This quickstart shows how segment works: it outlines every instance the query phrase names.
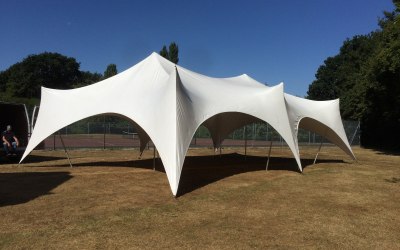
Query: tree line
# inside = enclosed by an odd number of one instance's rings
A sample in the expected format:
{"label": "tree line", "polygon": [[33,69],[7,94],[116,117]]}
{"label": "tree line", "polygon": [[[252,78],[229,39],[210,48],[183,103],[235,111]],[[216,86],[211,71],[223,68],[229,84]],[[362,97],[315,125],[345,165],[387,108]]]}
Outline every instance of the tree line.
{"label": "tree line", "polygon": [[[109,64],[103,74],[95,72],[84,71],[80,70],[80,64],[75,58],[66,56],[58,53],[45,52],[39,54],[29,55],[20,62],[14,64],[4,71],[0,71],[0,101],[25,103],[29,106],[38,105],[41,92],[41,86],[58,89],[69,89],[86,86],[97,82],[115,75],[118,73],[116,64]],[[159,54],[175,63],[179,62],[178,52],[179,52],[177,44],[174,42],[169,45],[169,51],[164,45]]]}
{"label": "tree line", "polygon": [[371,32],[366,35],[358,35],[344,41],[338,54],[332,57],[328,57],[316,72],[316,79],[309,86],[306,98],[317,100],[327,100],[339,98],[342,117],[346,119],[352,119],[361,121],[361,142],[362,146],[391,149],[400,149],[400,40],[400,0],[393,0],[395,8],[392,12],[385,11],[383,18],[378,19],[379,29]]}
{"label": "tree line", "polygon": [[103,75],[97,72],[93,73],[88,71],[80,71],[80,65],[75,58],[69,57],[56,53],[45,52],[34,55],[30,55],[21,61],[11,66],[4,71],[0,72],[0,100],[5,101],[26,103],[30,105],[37,105],[40,97],[40,90],[41,86],[59,89],[70,89],[88,85],[94,83],[111,76],[117,73],[116,64],[109,64]]}

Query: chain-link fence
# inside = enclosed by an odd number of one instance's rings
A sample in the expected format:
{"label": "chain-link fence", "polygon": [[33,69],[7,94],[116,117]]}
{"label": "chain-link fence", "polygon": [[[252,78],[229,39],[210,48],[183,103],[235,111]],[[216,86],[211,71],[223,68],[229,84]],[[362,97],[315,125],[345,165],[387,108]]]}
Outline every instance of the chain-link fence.
{"label": "chain-link fence", "polygon": [[[140,141],[132,123],[126,120],[116,117],[105,117],[90,118],[82,120],[64,128],[59,131],[45,140],[42,146],[47,149],[54,149],[62,147],[60,136],[62,136],[66,146],[70,148],[135,148],[140,146]],[[224,141],[222,146],[244,146],[245,144],[249,147],[257,147],[268,146],[271,141],[275,145],[286,146],[285,142],[278,132],[272,128],[269,124],[260,122],[247,125],[234,131]],[[212,147],[213,145],[208,129],[201,125],[193,137],[190,147]],[[323,143],[328,144],[330,143],[321,136],[312,132],[300,129],[298,136],[298,141],[300,145],[311,145]],[[349,142],[353,145],[359,145],[360,142],[359,137],[360,134],[358,121],[344,121],[344,126]]]}

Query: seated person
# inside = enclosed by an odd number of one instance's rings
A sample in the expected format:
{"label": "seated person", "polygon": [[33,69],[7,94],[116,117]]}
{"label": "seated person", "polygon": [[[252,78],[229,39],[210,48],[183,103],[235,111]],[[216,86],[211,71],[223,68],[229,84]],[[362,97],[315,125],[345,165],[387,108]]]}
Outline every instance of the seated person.
{"label": "seated person", "polygon": [[16,155],[16,149],[19,145],[19,142],[17,138],[13,132],[12,133],[12,129],[11,125],[7,125],[7,130],[3,132],[2,136],[3,146],[7,156],[10,156],[12,151],[13,156],[14,155]]}

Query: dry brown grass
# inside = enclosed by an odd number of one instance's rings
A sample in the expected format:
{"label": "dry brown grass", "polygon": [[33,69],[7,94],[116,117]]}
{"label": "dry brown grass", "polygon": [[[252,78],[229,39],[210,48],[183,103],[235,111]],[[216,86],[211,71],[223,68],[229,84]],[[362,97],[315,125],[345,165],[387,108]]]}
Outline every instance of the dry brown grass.
{"label": "dry brown grass", "polygon": [[354,148],[359,162],[353,162],[336,148],[322,148],[318,164],[310,165],[317,148],[302,148],[302,157],[306,166],[302,175],[296,171],[295,162],[287,149],[273,148],[269,172],[265,171],[267,149],[251,149],[246,160],[239,153],[244,149],[225,149],[222,156],[213,156],[211,149],[190,149],[182,174],[179,198],[173,198],[161,162],[157,161],[157,171],[152,170],[152,151],[145,151],[144,160],[137,160],[138,151],[126,150],[70,151],[75,168],[70,168],[63,152],[35,151],[23,165],[9,164],[0,164],[0,248],[59,248],[68,249],[97,248],[199,248],[203,249],[262,248],[284,249],[291,248],[323,248],[400,249],[400,202],[400,156],[387,155],[369,150]]}

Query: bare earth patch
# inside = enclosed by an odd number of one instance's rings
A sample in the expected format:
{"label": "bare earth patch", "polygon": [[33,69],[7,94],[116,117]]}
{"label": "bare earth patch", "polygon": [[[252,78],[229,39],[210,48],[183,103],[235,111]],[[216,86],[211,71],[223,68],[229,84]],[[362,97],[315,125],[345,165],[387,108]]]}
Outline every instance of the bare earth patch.
{"label": "bare earth patch", "polygon": [[358,161],[354,162],[334,146],[322,148],[317,164],[311,165],[317,148],[313,147],[302,147],[301,152],[304,169],[302,174],[297,171],[296,163],[288,149],[277,147],[272,149],[269,171],[265,171],[267,148],[248,148],[248,156],[244,157],[242,148],[226,148],[221,156],[206,148],[190,149],[183,169],[178,198],[173,197],[160,160],[156,159],[156,171],[153,170],[153,150],[147,150],[140,161],[136,150],[82,150],[70,151],[74,167],[70,168],[63,151],[34,151],[24,164],[0,164],[0,248],[60,248],[64,249],[111,248],[163,249],[168,248],[224,249],[263,248],[283,249],[292,248],[323,248],[400,249],[400,157],[370,150],[354,148]]}

